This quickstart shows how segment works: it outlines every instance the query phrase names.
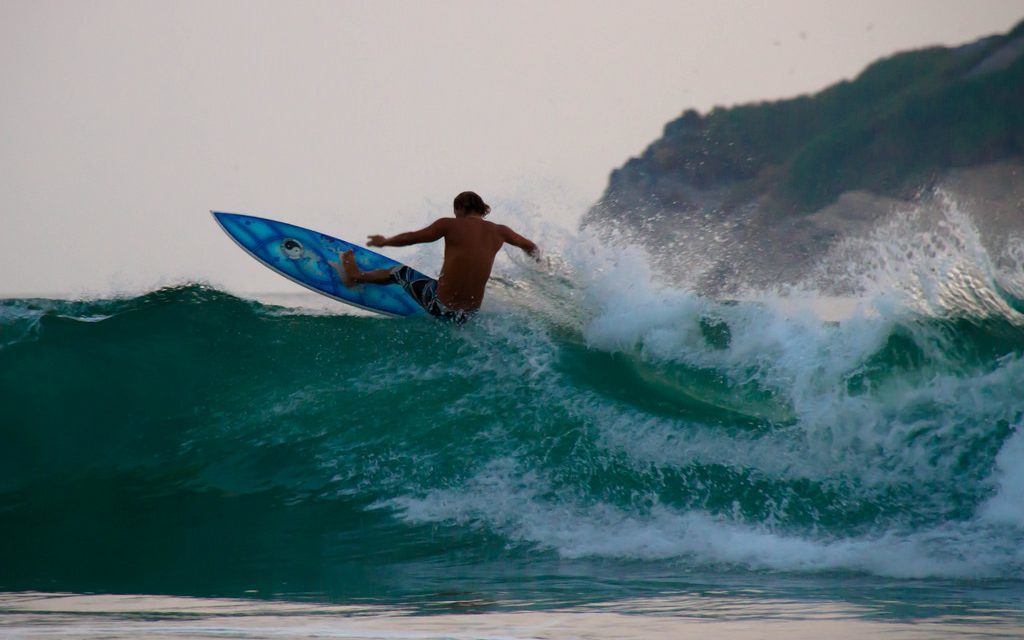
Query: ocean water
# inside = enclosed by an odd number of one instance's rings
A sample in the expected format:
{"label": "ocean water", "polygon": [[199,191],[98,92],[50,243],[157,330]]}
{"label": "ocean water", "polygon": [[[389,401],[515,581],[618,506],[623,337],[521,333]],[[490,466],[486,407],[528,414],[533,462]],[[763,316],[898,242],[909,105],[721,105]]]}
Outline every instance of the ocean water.
{"label": "ocean water", "polygon": [[[6,299],[0,303],[0,633],[15,637],[677,637],[684,629],[710,637],[1021,636],[1024,628],[1024,290],[1012,256],[988,256],[968,218],[947,210],[933,229],[898,221],[874,237],[843,244],[807,283],[720,301],[694,293],[685,274],[655,273],[642,249],[565,236],[540,267],[503,255],[483,314],[464,327],[349,313],[338,306],[241,297],[198,282],[105,299]],[[835,298],[822,279],[856,281],[856,295]]]}

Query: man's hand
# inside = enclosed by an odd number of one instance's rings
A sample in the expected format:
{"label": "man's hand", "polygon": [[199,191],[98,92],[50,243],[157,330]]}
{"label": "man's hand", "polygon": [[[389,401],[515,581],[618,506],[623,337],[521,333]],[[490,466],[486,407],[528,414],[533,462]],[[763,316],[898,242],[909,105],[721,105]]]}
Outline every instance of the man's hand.
{"label": "man's hand", "polygon": [[530,257],[539,262],[540,260],[540,253],[536,244],[530,240],[520,235],[505,225],[499,225],[499,230],[503,241],[519,248],[526,252]]}
{"label": "man's hand", "polygon": [[367,245],[370,247],[384,247],[387,242],[387,238],[381,235],[372,235],[368,236],[368,240]]}

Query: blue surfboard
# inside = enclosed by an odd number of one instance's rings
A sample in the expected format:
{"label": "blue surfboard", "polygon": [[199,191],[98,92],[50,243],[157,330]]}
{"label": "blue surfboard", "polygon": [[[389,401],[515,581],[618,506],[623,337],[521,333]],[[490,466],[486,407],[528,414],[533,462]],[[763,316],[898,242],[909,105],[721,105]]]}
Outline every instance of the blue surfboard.
{"label": "blue surfboard", "polygon": [[425,313],[421,306],[399,285],[359,285],[349,288],[343,284],[335,269],[329,262],[337,262],[339,252],[353,250],[357,265],[363,270],[387,269],[402,265],[398,262],[365,248],[331,236],[291,224],[249,215],[210,211],[220,226],[237,245],[262,264],[283,276],[311,290],[344,303],[390,316],[406,317]]}

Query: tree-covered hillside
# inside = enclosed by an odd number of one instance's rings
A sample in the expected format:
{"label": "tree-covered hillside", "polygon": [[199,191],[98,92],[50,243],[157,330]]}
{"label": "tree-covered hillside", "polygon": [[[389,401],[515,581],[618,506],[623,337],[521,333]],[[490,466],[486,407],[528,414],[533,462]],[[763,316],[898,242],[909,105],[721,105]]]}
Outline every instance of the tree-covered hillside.
{"label": "tree-covered hillside", "polygon": [[641,154],[613,173],[604,198],[590,215],[612,215],[633,210],[684,211],[708,206],[698,194],[715,191],[714,206],[722,207],[753,201],[776,212],[794,214],[811,212],[834,201],[843,191],[864,190],[886,195],[904,195],[918,189],[942,170],[1024,155],[1024,21],[1006,35],[989,37],[958,48],[937,47],[897,54],[873,63],[853,80],[841,82],[814,95],[713,110],[703,116],[691,110],[666,125],[663,136]]}

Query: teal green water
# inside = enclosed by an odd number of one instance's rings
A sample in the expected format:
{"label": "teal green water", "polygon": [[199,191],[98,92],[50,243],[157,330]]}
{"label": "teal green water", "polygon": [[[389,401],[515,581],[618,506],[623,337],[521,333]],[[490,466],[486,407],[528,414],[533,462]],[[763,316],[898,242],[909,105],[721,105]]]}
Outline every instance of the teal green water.
{"label": "teal green water", "polygon": [[433,322],[307,313],[245,300],[205,286],[189,285],[129,298],[86,301],[12,299],[0,302],[0,568],[0,589],[397,600],[467,593],[489,601],[571,602],[663,592],[684,585],[701,589],[770,583],[792,592],[866,583],[872,589],[944,590],[952,582],[1018,591],[1024,568],[1023,472],[1024,330],[1009,316],[929,318],[906,314],[855,317],[838,323],[781,314],[762,304],[720,304],[683,294],[619,308],[592,308],[583,319],[565,319],[513,304],[459,329]]}

